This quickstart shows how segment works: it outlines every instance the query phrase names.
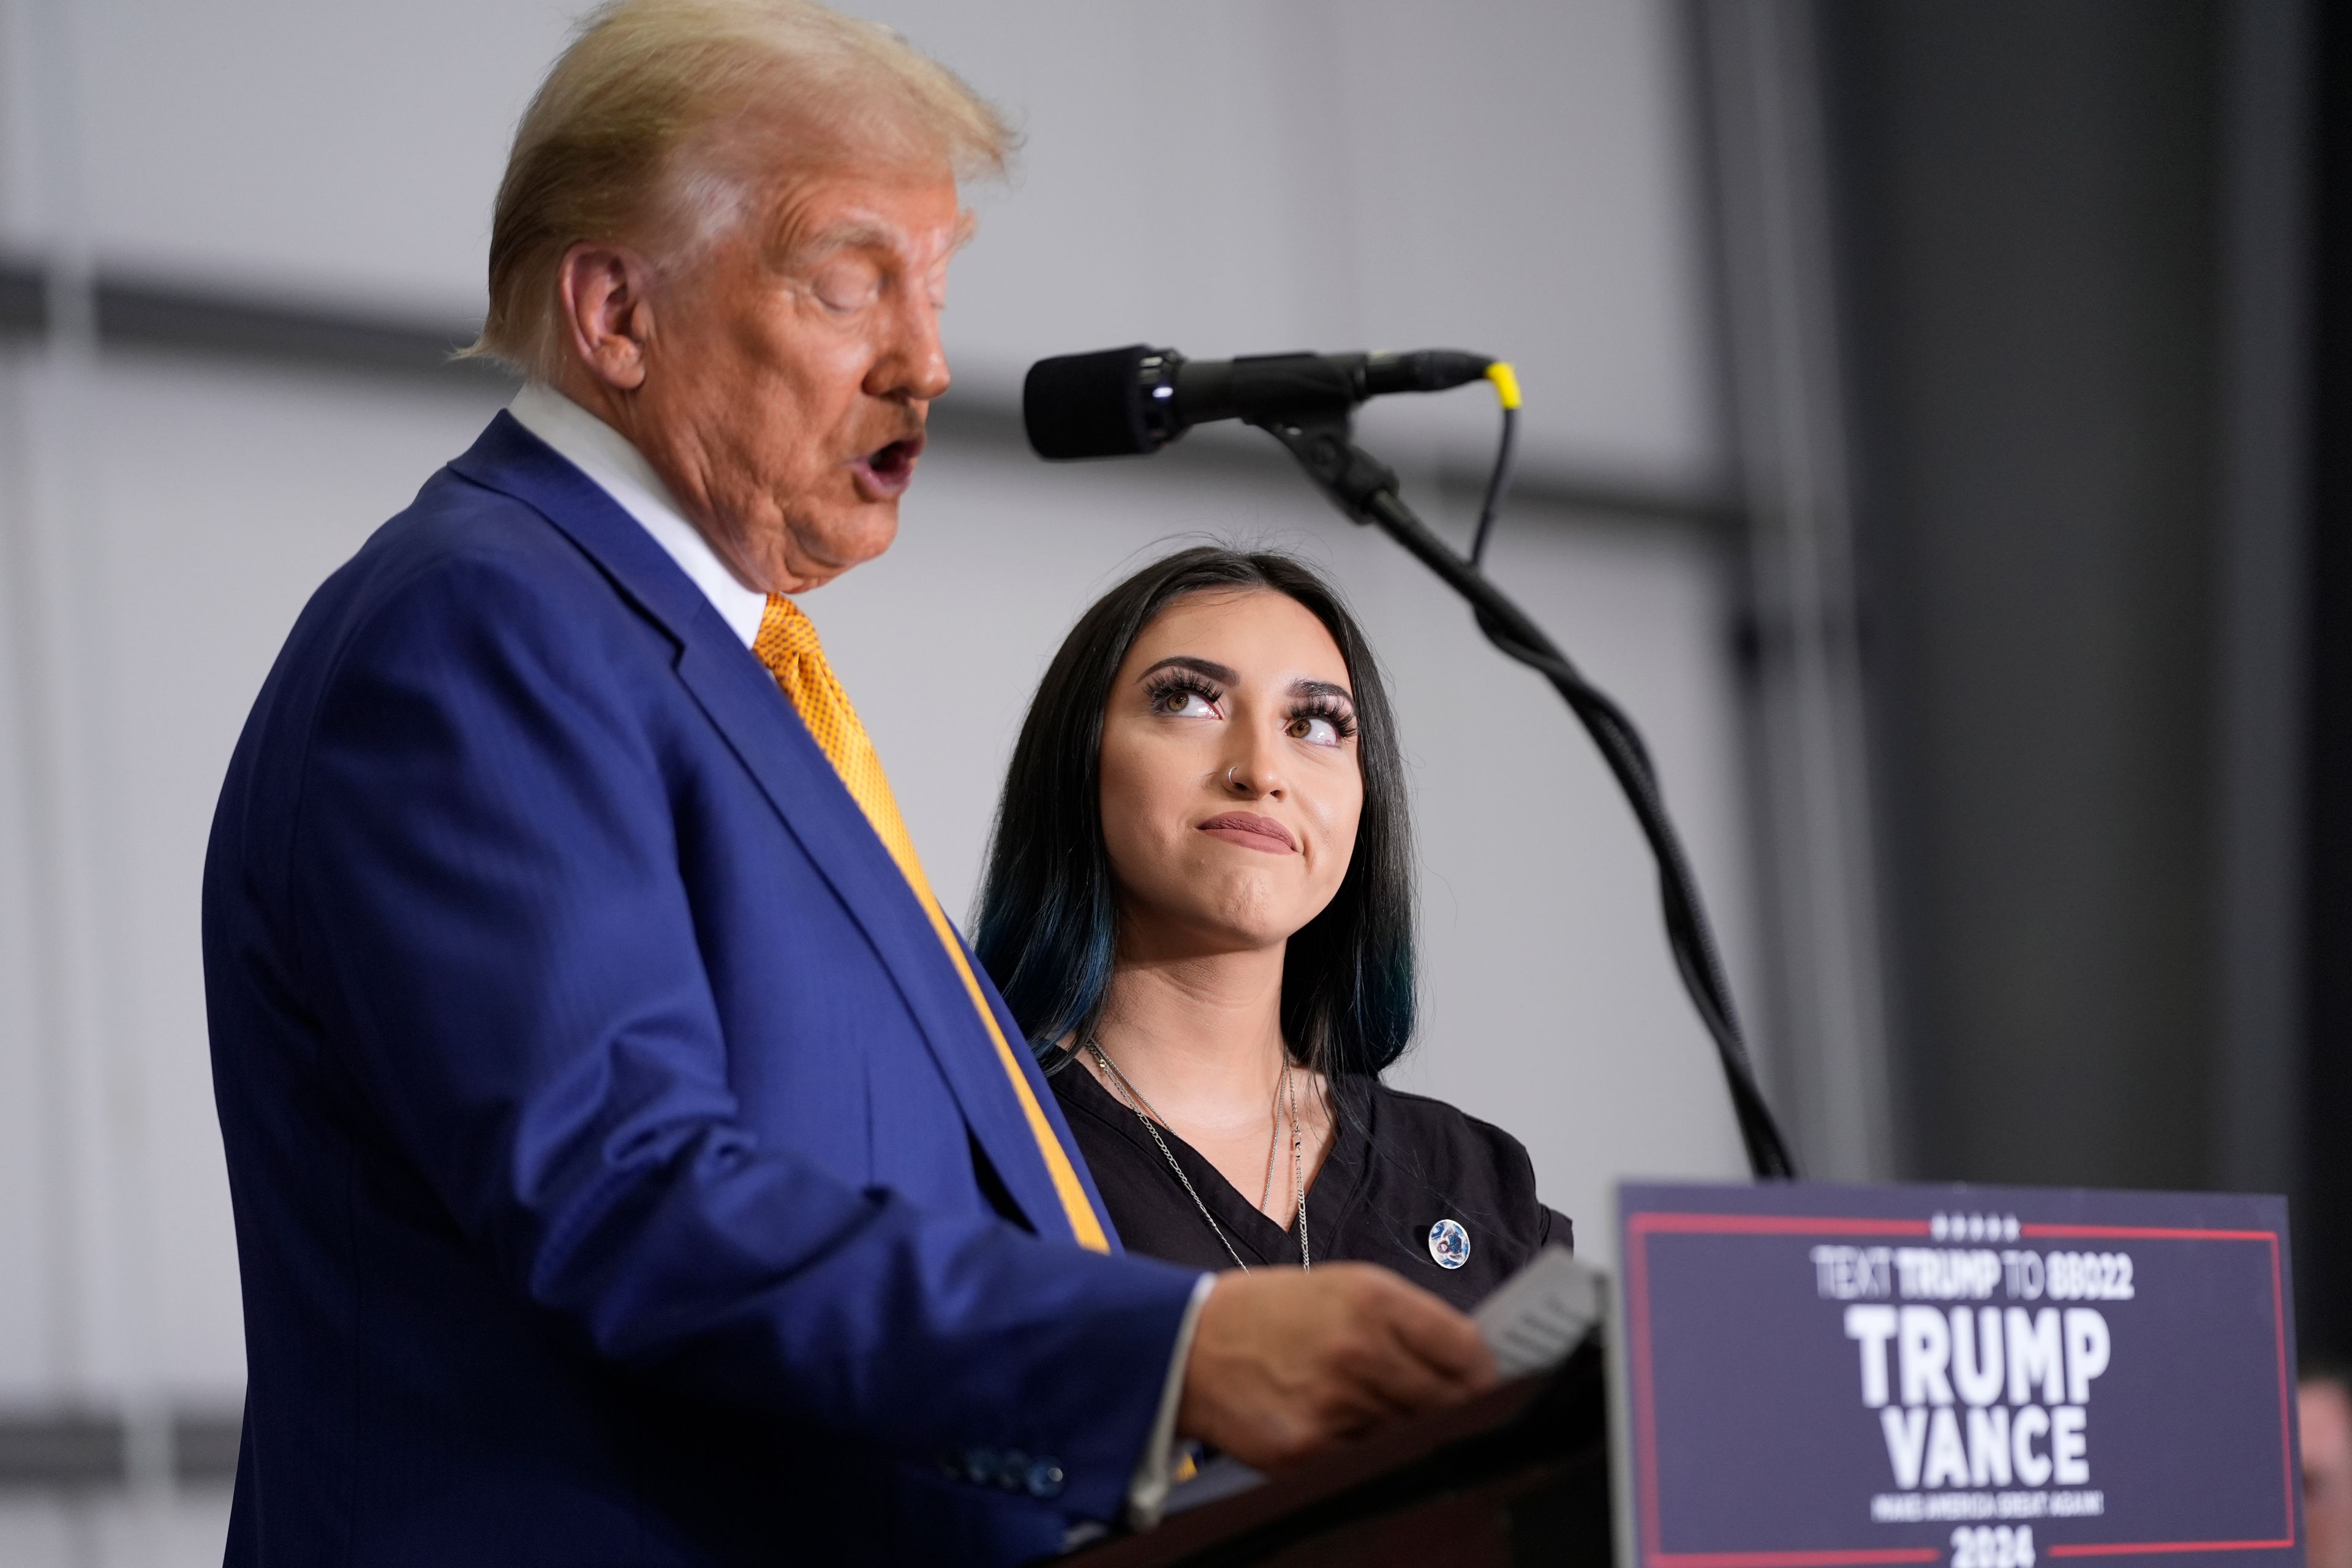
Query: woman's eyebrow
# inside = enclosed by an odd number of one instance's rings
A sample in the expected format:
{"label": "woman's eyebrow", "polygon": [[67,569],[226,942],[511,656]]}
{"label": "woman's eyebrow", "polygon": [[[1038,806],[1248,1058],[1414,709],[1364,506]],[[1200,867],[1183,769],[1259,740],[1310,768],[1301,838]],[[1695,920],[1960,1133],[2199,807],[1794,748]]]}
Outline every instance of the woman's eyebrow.
{"label": "woman's eyebrow", "polygon": [[1314,679],[1302,679],[1293,682],[1290,690],[1295,697],[1335,697],[1352,705],[1353,701],[1352,693],[1345,687],[1337,683]]}
{"label": "woman's eyebrow", "polygon": [[1159,661],[1142,672],[1139,679],[1143,679],[1163,668],[1179,668],[1188,669],[1217,682],[1232,686],[1239,680],[1238,673],[1230,668],[1208,659],[1189,656],[1172,656]]}

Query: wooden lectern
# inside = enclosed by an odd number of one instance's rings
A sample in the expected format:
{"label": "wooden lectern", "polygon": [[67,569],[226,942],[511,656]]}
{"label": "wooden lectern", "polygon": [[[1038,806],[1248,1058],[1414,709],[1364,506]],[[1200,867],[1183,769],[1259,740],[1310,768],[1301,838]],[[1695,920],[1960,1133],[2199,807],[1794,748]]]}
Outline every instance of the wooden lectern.
{"label": "wooden lectern", "polygon": [[1396,1427],[1284,1471],[1246,1490],[1174,1512],[1151,1533],[1110,1539],[1055,1561],[1076,1568],[1213,1568],[1262,1563],[1273,1568],[1379,1568],[1384,1564],[1508,1568],[1538,1563],[1561,1568],[1612,1568],[1611,1494],[1602,1346],[1597,1333],[1553,1373],[1506,1384],[1465,1405]]}

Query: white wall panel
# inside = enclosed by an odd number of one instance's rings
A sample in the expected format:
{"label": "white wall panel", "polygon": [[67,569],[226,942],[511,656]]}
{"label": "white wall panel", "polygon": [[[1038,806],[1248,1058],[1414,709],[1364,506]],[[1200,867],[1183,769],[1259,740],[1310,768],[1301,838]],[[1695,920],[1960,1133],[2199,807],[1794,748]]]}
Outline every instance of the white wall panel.
{"label": "white wall panel", "polygon": [[38,204],[37,146],[34,61],[37,54],[31,32],[30,0],[0,0],[0,247],[27,248],[38,242],[44,228]]}
{"label": "white wall panel", "polygon": [[26,484],[18,409],[25,378],[20,355],[0,354],[0,1398],[47,1394],[59,1358],[55,1334],[59,1190],[57,1153],[49,1123],[54,1061],[40,1030],[38,934],[43,918],[33,837],[40,829],[34,749],[39,742],[26,668],[30,651],[25,521],[31,497]]}
{"label": "white wall panel", "polygon": [[149,1105],[151,1184],[142,1200],[154,1218],[157,1357],[173,1385],[215,1394],[242,1388],[243,1359],[236,1284],[205,1026],[198,913],[203,859],[217,789],[248,708],[296,616],[320,581],[473,436],[496,402],[328,377],[225,372],[215,365],[131,361],[110,363],[98,384],[103,446],[90,477],[106,581],[129,596],[110,607],[118,617],[152,597],[169,606],[168,641],[113,667],[105,709],[116,755],[170,762],[129,769],[120,788],[116,863],[134,880],[110,890],[110,941],[122,959],[124,1006]]}
{"label": "white wall panel", "polygon": [[102,258],[142,270],[208,276],[231,285],[279,286],[299,296],[466,317],[478,314],[491,202],[516,120],[582,6],[542,0],[404,0],[399,5],[318,4],[316,0],[74,0],[71,42],[78,62],[79,163],[91,247]]}
{"label": "white wall panel", "polygon": [[140,1260],[129,1175],[148,1157],[140,1088],[122,1054],[115,1004],[126,975],[107,945],[103,908],[121,885],[104,870],[117,773],[105,756],[104,627],[97,621],[92,533],[78,503],[84,361],[49,349],[11,356],[5,387],[9,444],[6,584],[19,733],[12,767],[27,808],[16,897],[27,911],[17,957],[22,985],[10,1022],[23,1031],[5,1051],[24,1063],[37,1094],[26,1134],[42,1167],[38,1181],[19,1196],[28,1221],[7,1226],[34,1249],[23,1265],[35,1271],[37,1360],[16,1392],[65,1398],[142,1385],[128,1322],[145,1298],[131,1280]]}
{"label": "white wall panel", "polygon": [[[1038,353],[1147,340],[1209,356],[1306,348],[1462,346],[1511,357],[1525,373],[1529,450],[1680,480],[1708,469],[1716,448],[1705,369],[1696,210],[1671,7],[1639,0],[1537,4],[1311,3],[1142,8],[1066,3],[1017,9],[952,4],[892,9],[910,35],[1016,113],[1030,138],[1016,188],[982,203],[985,225],[957,280],[950,321],[967,369],[1007,384]],[[1435,416],[1484,447],[1492,406],[1472,399]]]}
{"label": "white wall panel", "polygon": [[104,1496],[71,1500],[0,1495],[0,1563],[10,1568],[218,1568],[227,1525],[229,1492],[209,1488],[160,1496]]}
{"label": "white wall panel", "polygon": [[[0,1398],[106,1400],[129,1388],[215,1404],[242,1388],[243,1359],[235,1250],[210,1086],[197,921],[200,876],[213,803],[246,711],[296,614],[316,584],[477,429],[494,404],[444,392],[164,362],[114,361],[75,383],[39,364],[11,380],[10,411],[52,437],[32,464],[47,518],[37,529],[22,505],[0,514],[17,563],[52,555],[30,647],[41,685],[11,680],[0,707],[33,704],[68,732],[34,727],[22,746],[12,732],[0,789],[1,858],[21,854],[33,834],[49,836],[53,871],[0,878],[0,976],[34,958],[57,967],[0,994],[0,1162],[38,1166],[0,1184]],[[44,780],[46,818],[13,834],[34,774]],[[31,419],[69,398],[79,417]],[[69,909],[26,908],[64,889]]]}

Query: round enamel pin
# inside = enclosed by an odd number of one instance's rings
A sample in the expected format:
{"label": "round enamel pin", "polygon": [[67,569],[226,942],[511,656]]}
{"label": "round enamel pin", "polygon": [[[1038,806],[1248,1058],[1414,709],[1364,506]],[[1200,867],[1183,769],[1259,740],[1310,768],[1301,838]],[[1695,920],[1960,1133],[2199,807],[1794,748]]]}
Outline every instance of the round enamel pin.
{"label": "round enamel pin", "polygon": [[1436,1265],[1448,1269],[1458,1269],[1467,1262],[1472,1247],[1465,1228],[1454,1219],[1444,1218],[1434,1223],[1429,1230],[1427,1243],[1429,1253]]}

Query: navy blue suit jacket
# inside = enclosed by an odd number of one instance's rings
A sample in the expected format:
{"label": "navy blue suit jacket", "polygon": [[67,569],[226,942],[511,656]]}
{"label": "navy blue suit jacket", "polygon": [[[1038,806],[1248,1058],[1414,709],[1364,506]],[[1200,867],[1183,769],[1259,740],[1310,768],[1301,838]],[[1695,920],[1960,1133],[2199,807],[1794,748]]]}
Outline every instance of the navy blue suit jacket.
{"label": "navy blue suit jacket", "polygon": [[[1002,1064],[921,906],[772,679],[657,544],[602,490],[504,414],[313,596],[256,704],[226,778],[205,868],[203,929],[215,1077],[239,1238],[250,1382],[227,1558],[231,1564],[1012,1562],[1055,1550],[1070,1520],[1115,1517],[1151,1423],[1194,1274],[1146,1259],[1080,1250]],[[1055,1100],[1021,1052],[1044,1111],[1069,1147]]]}

